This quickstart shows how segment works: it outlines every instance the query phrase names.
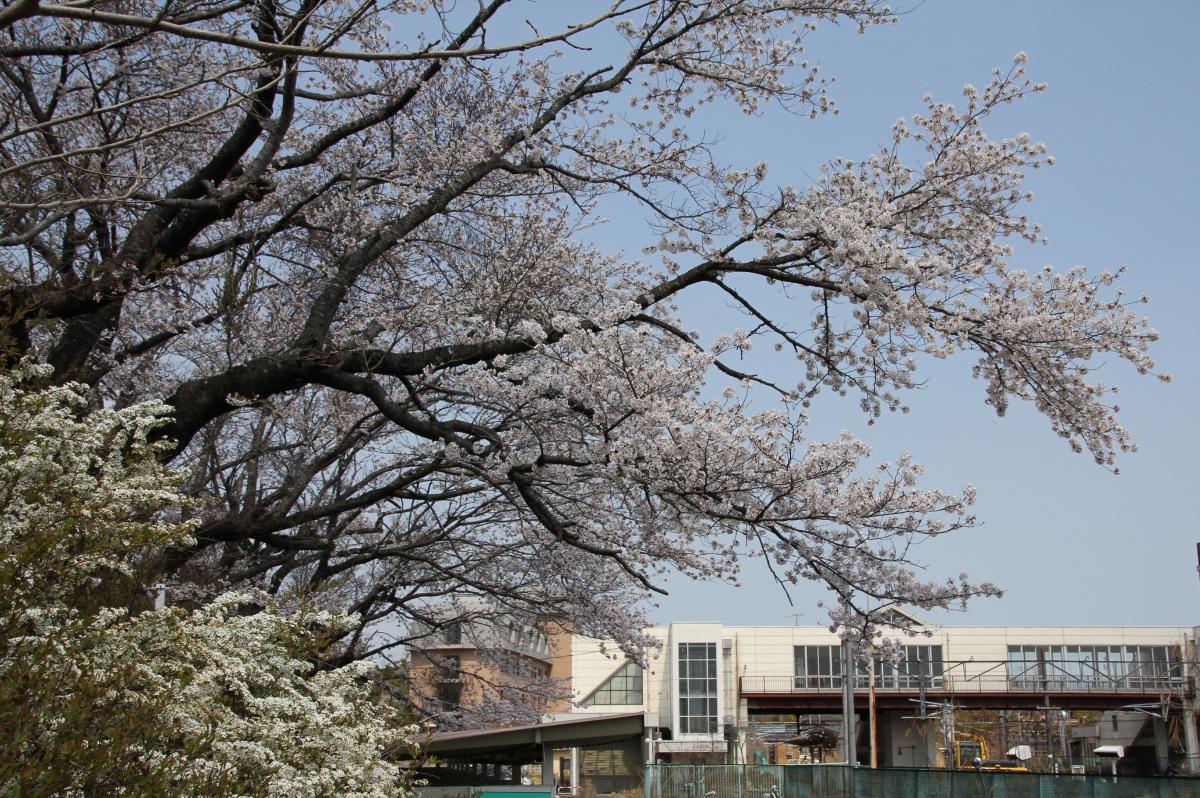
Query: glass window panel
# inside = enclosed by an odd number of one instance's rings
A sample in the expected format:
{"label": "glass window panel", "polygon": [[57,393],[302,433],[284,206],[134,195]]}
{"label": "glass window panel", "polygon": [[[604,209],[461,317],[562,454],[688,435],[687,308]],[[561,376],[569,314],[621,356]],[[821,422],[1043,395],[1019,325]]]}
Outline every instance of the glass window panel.
{"label": "glass window panel", "polygon": [[[680,719],[679,724],[682,733],[706,733],[717,728],[716,718],[717,706],[717,684],[716,643],[688,643],[680,645],[680,660],[678,664],[678,679]],[[801,647],[796,647],[797,662],[795,666],[798,674],[803,671]]]}
{"label": "glass window panel", "polygon": [[643,700],[642,693],[642,672],[639,666],[631,662],[627,662],[597,688],[589,697],[582,702],[583,706],[625,704],[641,704]]}
{"label": "glass window panel", "polygon": [[[1033,686],[1039,674],[1044,681],[1039,686],[1055,689],[1088,689],[1093,687],[1110,688],[1115,686],[1134,687],[1142,689],[1169,686],[1165,680],[1179,676],[1179,666],[1173,649],[1166,646],[1128,646],[1112,644],[1092,644],[1088,645],[1034,646],[1008,646],[1008,676],[1023,686]],[[1036,663],[1036,669],[1029,664]]]}

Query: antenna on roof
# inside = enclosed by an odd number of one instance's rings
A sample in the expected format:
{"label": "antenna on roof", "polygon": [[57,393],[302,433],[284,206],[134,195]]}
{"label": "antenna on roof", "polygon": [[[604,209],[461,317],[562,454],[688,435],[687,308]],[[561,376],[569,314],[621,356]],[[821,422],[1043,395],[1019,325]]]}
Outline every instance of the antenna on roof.
{"label": "antenna on roof", "polygon": [[[795,613],[786,614],[785,617],[793,618],[793,625],[798,627],[799,623],[799,619],[805,615],[805,613],[799,612]],[[1200,544],[1198,544],[1198,556],[1200,556]]]}

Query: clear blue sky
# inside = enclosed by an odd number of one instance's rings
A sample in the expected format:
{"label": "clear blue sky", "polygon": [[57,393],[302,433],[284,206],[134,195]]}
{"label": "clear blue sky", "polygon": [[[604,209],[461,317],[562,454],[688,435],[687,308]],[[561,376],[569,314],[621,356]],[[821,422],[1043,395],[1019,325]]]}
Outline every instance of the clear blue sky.
{"label": "clear blue sky", "polygon": [[[718,153],[732,164],[769,160],[773,179],[798,185],[834,155],[863,156],[884,141],[893,120],[920,110],[923,93],[958,101],[963,83],[981,85],[1018,50],[1028,51],[1030,77],[1050,83],[1050,90],[995,119],[989,127],[998,137],[1024,131],[1048,143],[1058,165],[1035,175],[1032,216],[1043,223],[1052,245],[1020,252],[1013,265],[1130,269],[1124,283],[1132,294],[1151,293],[1148,314],[1164,337],[1154,354],[1176,380],[1170,386],[1137,376],[1117,362],[1102,369],[1101,378],[1121,385],[1123,422],[1133,430],[1141,451],[1124,457],[1117,477],[1071,451],[1030,407],[1014,407],[1000,420],[983,403],[983,387],[969,378],[970,355],[933,365],[928,386],[910,401],[912,414],[887,416],[873,429],[857,411],[824,401],[814,412],[815,436],[830,436],[848,428],[870,443],[881,460],[909,451],[927,467],[927,484],[950,489],[976,484],[983,527],[934,542],[919,552],[931,576],[966,573],[1001,584],[1005,598],[976,601],[967,612],[931,616],[951,624],[1200,625],[1200,582],[1196,570],[1195,543],[1200,537],[1193,500],[1200,444],[1196,273],[1200,198],[1200,47],[1200,2],[976,2],[928,0],[908,8],[898,26],[858,34],[825,28],[811,39],[810,54],[837,80],[833,90],[842,114],[813,122],[773,111],[756,118],[706,117],[726,137]],[[793,590],[794,609],[764,572],[751,568],[741,589],[676,581],[652,617],[657,621],[716,620],[731,624],[792,624],[790,613],[804,612],[799,624],[824,623],[819,587]],[[716,318],[717,303],[703,298],[684,308],[686,316]],[[725,313],[726,329],[738,325],[734,314]],[[647,238],[622,242],[634,251]],[[626,234],[610,228],[616,243]]]}

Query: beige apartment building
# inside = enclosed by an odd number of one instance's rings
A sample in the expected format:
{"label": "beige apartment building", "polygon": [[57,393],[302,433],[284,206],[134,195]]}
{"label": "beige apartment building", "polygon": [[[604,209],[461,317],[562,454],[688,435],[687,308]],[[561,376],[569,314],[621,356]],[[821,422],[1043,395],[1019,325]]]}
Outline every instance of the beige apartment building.
{"label": "beige apartment building", "polygon": [[[409,683],[415,708],[435,722],[453,721],[452,726],[464,721],[469,725],[497,725],[521,711],[562,712],[571,706],[564,689],[569,683],[570,639],[554,622],[523,623],[480,602],[466,602],[434,609],[447,617],[436,626],[414,628],[408,663]],[[514,710],[506,714],[504,705]]]}

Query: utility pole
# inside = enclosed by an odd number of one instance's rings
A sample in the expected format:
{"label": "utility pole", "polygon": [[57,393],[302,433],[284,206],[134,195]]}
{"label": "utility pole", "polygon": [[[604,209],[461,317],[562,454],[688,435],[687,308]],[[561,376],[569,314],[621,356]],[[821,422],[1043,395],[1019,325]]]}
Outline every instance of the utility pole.
{"label": "utility pole", "polygon": [[[1200,638],[1200,627],[1194,627],[1188,660],[1186,664],[1188,681],[1191,691],[1191,697],[1184,695],[1182,705],[1182,720],[1187,758],[1187,772],[1194,776],[1200,775],[1200,743],[1198,739],[1196,723],[1200,700],[1197,696],[1200,692]],[[1200,544],[1198,544],[1198,556],[1200,556]]]}
{"label": "utility pole", "polygon": [[1011,746],[1009,745],[1008,714],[1007,710],[1000,710],[998,715],[999,729],[999,734],[1002,747],[1006,753]]}
{"label": "utility pole", "polygon": [[876,701],[875,688],[875,657],[873,651],[868,659],[868,682],[869,696],[868,700],[870,751],[870,767],[874,769],[878,768],[877,737]]}
{"label": "utility pole", "polygon": [[1052,765],[1052,772],[1056,774],[1059,772],[1059,766],[1055,759],[1053,739],[1054,740],[1052,709],[1049,694],[1045,695],[1045,704],[1042,709],[1044,724],[1044,731],[1045,749],[1048,763]]}
{"label": "utility pole", "polygon": [[955,706],[952,697],[944,706],[940,716],[942,734],[946,748],[944,763],[945,767],[955,769],[959,767],[958,754],[956,744],[956,729]]}
{"label": "utility pole", "polygon": [[843,701],[843,727],[845,758],[846,766],[853,767],[856,762],[856,741],[854,691],[854,684],[855,674],[853,660],[853,645],[847,640],[842,643]]}
{"label": "utility pole", "polygon": [[1067,729],[1068,710],[1059,710],[1059,728],[1060,754],[1062,765],[1066,772],[1070,772],[1070,767],[1071,761],[1067,741]]}
{"label": "utility pole", "polygon": [[918,649],[918,685],[919,695],[920,717],[923,722],[926,718],[926,708],[927,704],[926,687],[926,676],[925,672],[924,661],[921,657]]}

